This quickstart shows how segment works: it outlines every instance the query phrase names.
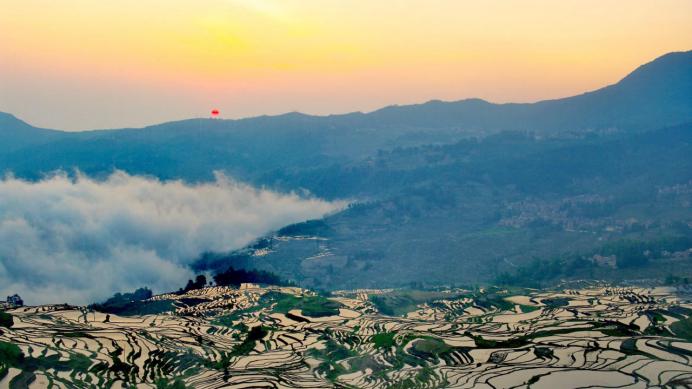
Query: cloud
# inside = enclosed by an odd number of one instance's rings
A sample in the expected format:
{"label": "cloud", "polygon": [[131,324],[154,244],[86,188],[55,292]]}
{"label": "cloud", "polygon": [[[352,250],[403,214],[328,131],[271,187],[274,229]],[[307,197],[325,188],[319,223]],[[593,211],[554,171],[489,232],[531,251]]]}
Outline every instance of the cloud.
{"label": "cloud", "polygon": [[193,275],[187,266],[201,253],[207,251],[223,252],[241,247],[262,234],[288,224],[320,216],[340,208],[342,204],[291,194],[281,194],[244,185],[218,174],[215,182],[193,185],[178,181],[164,181],[117,172],[104,181],[97,181],[81,175],[73,179],[64,174],[57,174],[37,182],[29,182],[11,177],[0,180],[0,296],[18,292],[30,304],[71,302],[86,303],[101,300],[118,291],[128,291],[147,284],[156,292],[168,291],[182,286]]}

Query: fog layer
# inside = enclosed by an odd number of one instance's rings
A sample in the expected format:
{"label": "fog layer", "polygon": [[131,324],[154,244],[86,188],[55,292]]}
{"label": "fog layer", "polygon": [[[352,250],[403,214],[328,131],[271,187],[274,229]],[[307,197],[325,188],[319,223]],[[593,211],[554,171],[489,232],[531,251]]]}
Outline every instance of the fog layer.
{"label": "fog layer", "polygon": [[343,205],[292,194],[281,194],[238,183],[222,175],[217,175],[216,182],[194,185],[178,181],[163,181],[116,172],[103,182],[83,176],[72,178],[58,174],[37,182],[29,182],[10,177],[0,180],[0,297],[17,292],[30,304],[69,302],[86,303],[100,300],[117,291],[127,291],[145,285],[157,292],[180,288],[192,274],[187,265],[205,251],[221,252],[239,248],[262,234],[288,224],[321,216]]}

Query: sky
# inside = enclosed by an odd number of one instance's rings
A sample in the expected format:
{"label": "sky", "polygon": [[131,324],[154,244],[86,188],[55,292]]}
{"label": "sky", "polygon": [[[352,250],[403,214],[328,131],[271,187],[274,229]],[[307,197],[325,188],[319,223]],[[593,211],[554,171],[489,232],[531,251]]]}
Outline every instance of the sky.
{"label": "sky", "polygon": [[216,107],[225,119],[297,111],[313,114],[323,114],[373,110],[387,105],[417,103],[433,99],[454,100],[476,96],[495,102],[527,102],[573,95],[617,82],[636,67],[670,51],[692,50],[692,0],[488,0],[478,1],[456,0],[130,0],[108,1],[78,0],[0,0],[0,111],[9,112],[36,126],[68,130],[133,127],[193,117],[205,117]]}

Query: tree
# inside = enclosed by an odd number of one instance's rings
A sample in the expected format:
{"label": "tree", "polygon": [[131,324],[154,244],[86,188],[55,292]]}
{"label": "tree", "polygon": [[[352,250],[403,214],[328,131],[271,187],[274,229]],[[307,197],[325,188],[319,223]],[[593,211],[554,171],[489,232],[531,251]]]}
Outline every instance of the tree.
{"label": "tree", "polygon": [[14,324],[12,315],[6,312],[1,312],[0,310],[0,327],[11,328],[13,324]]}
{"label": "tree", "polygon": [[204,275],[201,274],[196,276],[195,285],[198,289],[206,286],[207,282],[205,275]]}
{"label": "tree", "polygon": [[226,271],[216,274],[214,277],[216,284],[220,286],[238,286],[243,283],[253,283],[277,285],[284,285],[288,284],[275,274],[265,271],[259,270],[254,270],[234,269],[233,267],[229,267]]}
{"label": "tree", "polygon": [[188,280],[188,281],[183,291],[184,292],[191,291],[189,290],[201,289],[205,287],[207,283],[206,276],[201,274],[196,276],[195,280]]}

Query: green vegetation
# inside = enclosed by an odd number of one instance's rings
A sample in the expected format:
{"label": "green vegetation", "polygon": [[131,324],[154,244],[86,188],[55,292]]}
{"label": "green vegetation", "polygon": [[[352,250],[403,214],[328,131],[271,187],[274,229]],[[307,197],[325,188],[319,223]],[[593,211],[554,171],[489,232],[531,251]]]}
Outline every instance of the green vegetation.
{"label": "green vegetation", "polygon": [[504,311],[509,311],[514,310],[514,306],[515,304],[508,301],[505,299],[510,296],[503,290],[499,290],[495,288],[491,288],[484,293],[479,293],[471,296],[474,300],[475,304],[486,309],[490,309],[495,308]]}
{"label": "green vegetation", "polygon": [[380,313],[391,316],[401,316],[416,309],[419,304],[430,303],[436,300],[445,298],[450,299],[455,297],[448,294],[435,291],[415,290],[397,290],[383,294],[373,294],[368,296],[370,301],[374,304]]}
{"label": "green vegetation", "polygon": [[284,281],[278,276],[270,272],[259,270],[234,269],[233,267],[229,267],[225,270],[214,275],[214,280],[218,286],[233,286],[237,287],[244,283],[268,284],[273,285],[290,285],[285,281]]}
{"label": "green vegetation", "polygon": [[520,267],[512,274],[508,272],[501,272],[494,280],[494,284],[506,286],[518,286],[535,288],[539,288],[548,283],[558,278],[565,277],[580,271],[585,271],[593,267],[593,263],[580,256],[568,255],[561,258],[556,258],[549,260],[543,260],[536,258],[532,259],[529,263]]}
{"label": "green vegetation", "polygon": [[259,304],[252,307],[244,309],[236,310],[226,315],[216,317],[212,320],[212,324],[217,325],[223,326],[231,328],[236,328],[234,322],[238,321],[245,315],[251,314],[265,308],[267,304]]}
{"label": "green vegetation", "polygon": [[[423,387],[427,387],[429,383],[433,378],[437,377],[437,374],[434,369],[426,366],[420,368],[416,375],[412,378],[407,378],[397,382],[392,383],[387,386],[387,389],[405,389]],[[443,386],[446,382],[444,379],[441,383]]]}
{"label": "green vegetation", "polygon": [[13,324],[14,324],[12,315],[6,312],[2,311],[0,311],[0,327],[11,328]]}
{"label": "green vegetation", "polygon": [[603,269],[589,259],[597,255],[607,257],[614,256],[616,261],[616,267],[623,270],[630,269],[636,273],[641,273],[645,270],[653,270],[653,275],[665,279],[665,283],[671,285],[686,284],[690,282],[688,277],[662,273],[655,262],[667,254],[692,248],[692,238],[684,236],[670,236],[660,238],[647,240],[622,239],[609,242],[596,249],[579,254],[566,254],[549,260],[535,258],[528,263],[518,268],[514,273],[504,272],[495,277],[494,282],[499,285],[510,285],[540,288],[558,279],[583,278],[609,278],[613,277],[607,269]]}
{"label": "green vegetation", "polygon": [[[339,335],[339,341],[334,340],[332,332],[328,330],[322,335],[327,346],[321,350],[311,348],[308,352],[310,356],[323,361],[316,370],[324,375],[332,382],[336,382],[339,376],[357,371],[372,370],[372,375],[388,382],[386,387],[416,387],[424,385],[437,376],[433,369],[427,366],[429,360],[435,360],[441,358],[448,358],[448,354],[454,349],[443,341],[433,337],[414,334],[404,334],[399,340],[395,340],[397,332],[384,332],[374,335],[370,340],[378,349],[388,349],[395,347],[392,353],[387,353],[385,357],[392,366],[385,366],[371,355],[360,355],[344,346],[350,342],[342,338],[342,334]],[[416,366],[421,369],[415,377],[394,382],[387,376],[389,372],[400,369],[405,365]],[[408,352],[404,352],[404,345],[414,342]]]}
{"label": "green vegetation", "polygon": [[349,370],[350,372],[357,371],[365,371],[366,369],[370,369],[376,374],[382,372],[386,369],[385,366],[381,365],[374,356],[368,355],[357,355],[348,359]]}
{"label": "green vegetation", "polygon": [[656,325],[662,324],[666,322],[666,320],[661,311],[657,310],[649,310],[645,312],[647,316],[652,322],[655,326]]}
{"label": "green vegetation", "polygon": [[119,316],[127,316],[153,314],[157,314],[171,311],[175,308],[172,301],[167,300],[149,301],[143,301],[152,297],[153,293],[150,289],[145,287],[138,289],[132,293],[117,293],[104,302],[100,303],[91,304],[89,308],[100,312],[121,315]]}
{"label": "green vegetation", "polygon": [[158,300],[156,301],[133,301],[126,303],[116,305],[118,306],[98,305],[93,306],[94,310],[105,313],[116,314],[122,316],[133,316],[140,315],[159,314],[172,311],[176,308],[171,300]]}
{"label": "green vegetation", "polygon": [[10,367],[19,367],[23,361],[23,355],[20,349],[14,344],[0,341],[0,381],[4,378],[8,371]]}
{"label": "green vegetation", "polygon": [[476,347],[481,348],[517,348],[522,347],[529,344],[529,336],[520,336],[515,338],[511,338],[507,340],[493,340],[485,339],[481,336],[466,332],[465,335],[470,337],[475,341]]}
{"label": "green vegetation", "polygon": [[271,292],[266,295],[266,298],[271,300],[277,304],[273,307],[273,311],[285,314],[294,309],[300,310],[304,316],[313,317],[325,317],[339,314],[339,308],[343,307],[340,303],[318,295],[305,295],[300,297],[283,293]]}
{"label": "green vegetation", "polygon": [[671,324],[670,329],[674,332],[675,336],[692,342],[692,316],[682,319]]}
{"label": "green vegetation", "polygon": [[637,355],[642,353],[637,349],[636,344],[636,339],[632,338],[628,339],[626,339],[621,343],[620,347],[620,351],[626,354],[631,355]]}
{"label": "green vegetation", "polygon": [[636,267],[641,267],[647,264],[651,258],[658,258],[662,256],[664,251],[672,252],[684,250],[692,247],[692,237],[682,236],[680,237],[665,237],[653,240],[646,241],[629,239],[624,239],[605,244],[598,252],[598,254],[605,255],[615,255],[617,259],[617,264],[618,268]]}
{"label": "green vegetation", "polygon": [[541,309],[541,307],[540,306],[528,305],[519,304],[522,313],[527,313],[535,311]]}
{"label": "green vegetation", "polygon": [[664,282],[666,286],[667,285],[671,286],[680,285],[687,285],[691,282],[690,281],[689,277],[681,277],[676,275],[670,274],[668,274],[665,278]]}
{"label": "green vegetation", "polygon": [[527,384],[530,388],[530,385],[537,383],[540,380],[541,376],[542,375],[535,375],[537,376],[532,376],[527,382]]}
{"label": "green vegetation", "polygon": [[10,367],[19,369],[22,372],[10,382],[10,388],[20,388],[24,387],[35,379],[34,372],[39,371],[53,370],[58,371],[68,371],[81,373],[85,373],[91,369],[92,363],[90,358],[82,354],[70,352],[68,360],[62,361],[60,355],[42,356],[37,357],[25,356],[16,344],[0,341],[0,380],[6,375]]}
{"label": "green vegetation", "polygon": [[188,388],[185,384],[183,380],[179,378],[173,379],[159,378],[155,383],[157,389],[186,389]]}
{"label": "green vegetation", "polygon": [[217,361],[211,362],[207,361],[203,364],[211,368],[219,370],[227,370],[232,357],[243,356],[250,354],[256,346],[256,342],[264,338],[269,332],[269,328],[259,325],[250,329],[245,338],[240,344],[234,346],[231,352],[222,352],[220,357]]}
{"label": "green vegetation", "polygon": [[542,300],[542,303],[546,305],[549,309],[553,309],[563,307],[568,305],[570,301],[566,298],[557,297],[555,298],[551,298]]}
{"label": "green vegetation", "polygon": [[396,332],[383,332],[377,334],[372,337],[372,341],[375,345],[375,347],[385,349],[389,349],[395,345],[395,340]]}
{"label": "green vegetation", "polygon": [[212,324],[226,327],[236,329],[242,333],[246,333],[249,329],[246,324],[241,321],[237,324],[233,323],[239,320],[242,314],[248,313],[252,309],[247,309],[245,310],[239,310],[227,315],[216,317],[212,322]]}
{"label": "green vegetation", "polygon": [[[519,348],[530,344],[533,339],[573,332],[573,329],[565,328],[566,329],[554,330],[540,331],[503,340],[498,340],[486,339],[479,335],[475,335],[468,331],[463,334],[473,339],[477,348]],[[616,325],[620,323],[617,323],[612,326],[608,326],[609,323],[599,325],[606,330],[612,330],[612,334],[616,333],[619,334],[623,333],[621,328]],[[601,327],[597,327],[596,330],[601,330]],[[621,335],[612,335],[615,336],[623,336]],[[622,327],[626,327],[623,324]]]}
{"label": "green vegetation", "polygon": [[452,347],[448,345],[442,340],[430,337],[423,337],[413,341],[411,351],[412,354],[417,356],[426,357],[430,356],[437,357],[452,350]]}
{"label": "green vegetation", "polygon": [[204,288],[207,284],[206,276],[202,275],[197,275],[194,281],[189,279],[185,287],[185,288],[179,290],[179,293],[183,293],[192,290]]}
{"label": "green vegetation", "polygon": [[23,355],[21,351],[18,346],[12,343],[4,342],[0,341],[0,362],[8,366],[14,367],[19,366],[23,359]]}
{"label": "green vegetation", "polygon": [[76,353],[70,355],[68,365],[71,370],[79,372],[84,372],[88,371],[93,362],[90,358],[82,354]]}
{"label": "green vegetation", "polygon": [[687,317],[692,316],[692,309],[691,309],[677,305],[673,306],[671,306],[664,310],[665,314],[669,315],[678,319],[684,319]]}
{"label": "green vegetation", "polygon": [[278,236],[328,236],[332,229],[322,220],[309,220],[304,222],[294,224],[281,228],[277,233]]}
{"label": "green vegetation", "polygon": [[269,332],[267,328],[260,325],[251,328],[243,342],[240,344],[235,346],[233,350],[230,354],[232,356],[238,356],[247,355],[255,348],[256,341],[260,340],[266,336]]}
{"label": "green vegetation", "polygon": [[535,347],[534,349],[534,353],[537,357],[542,358],[553,358],[554,354],[552,349],[548,347]]}
{"label": "green vegetation", "polygon": [[[329,240],[274,240],[271,251],[260,260],[248,255],[203,263],[207,268],[218,269],[231,263],[238,268],[258,267],[295,280],[308,287],[328,289],[349,289],[366,286],[403,287],[417,281],[425,286],[456,283],[483,282],[534,287],[550,286],[562,279],[630,279],[650,269],[652,278],[664,278],[675,264],[658,262],[656,246],[643,261],[635,241],[651,242],[670,235],[671,242],[662,242],[674,249],[673,239],[692,236],[688,224],[691,209],[681,206],[691,177],[688,145],[692,136],[689,125],[631,135],[586,133],[540,138],[528,133],[504,133],[475,139],[467,138],[448,143],[384,149],[358,161],[310,164],[310,170],[299,168],[269,172],[259,176],[262,184],[306,188],[329,199],[353,195],[369,199],[319,221],[330,228]],[[617,272],[606,261],[597,266],[591,262],[592,255],[620,255]],[[692,264],[685,260],[674,274],[692,279]],[[304,261],[327,248],[333,253],[323,261]],[[320,232],[305,230],[290,233],[319,236]],[[657,194],[653,188],[672,189],[669,194]],[[251,246],[237,253],[252,253]]]}
{"label": "green vegetation", "polygon": [[311,357],[324,361],[318,366],[317,371],[323,374],[325,374],[327,379],[332,382],[335,382],[338,376],[349,372],[339,362],[346,359],[357,356],[355,352],[346,348],[329,337],[327,336],[325,348],[320,350],[314,348],[309,350],[308,353]]}

